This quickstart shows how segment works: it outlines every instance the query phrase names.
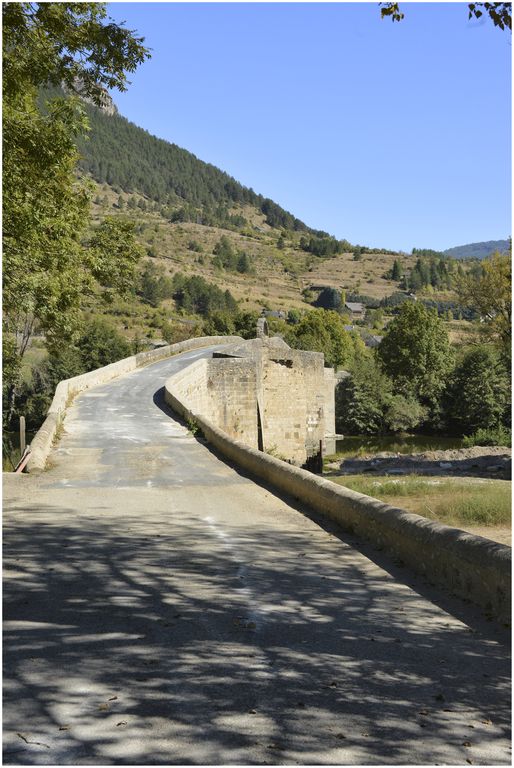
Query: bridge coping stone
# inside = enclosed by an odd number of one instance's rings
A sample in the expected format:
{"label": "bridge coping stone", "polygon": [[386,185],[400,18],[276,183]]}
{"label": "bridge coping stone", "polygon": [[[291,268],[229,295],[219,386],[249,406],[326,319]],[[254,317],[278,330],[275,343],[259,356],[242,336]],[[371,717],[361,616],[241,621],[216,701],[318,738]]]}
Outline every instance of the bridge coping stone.
{"label": "bridge coping stone", "polygon": [[227,458],[276,488],[291,495],[322,515],[333,520],[342,528],[372,542],[374,546],[399,559],[430,582],[478,605],[500,622],[510,622],[511,610],[511,547],[435,522],[338,485],[258,450],[228,435],[200,412],[194,409],[181,390],[180,378],[183,371],[165,381],[165,401],[181,416],[196,423],[208,441]]}

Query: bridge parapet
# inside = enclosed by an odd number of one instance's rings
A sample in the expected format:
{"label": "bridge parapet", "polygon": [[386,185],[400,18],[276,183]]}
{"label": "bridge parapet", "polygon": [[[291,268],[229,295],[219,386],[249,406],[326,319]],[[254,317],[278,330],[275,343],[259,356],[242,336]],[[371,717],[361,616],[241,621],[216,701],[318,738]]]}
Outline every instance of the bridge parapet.
{"label": "bridge parapet", "polygon": [[309,458],[318,455],[325,436],[335,432],[335,411],[334,400],[335,382],[333,370],[324,368],[324,358],[322,353],[292,349],[279,337],[260,337],[236,344],[228,345],[213,354],[213,358],[188,367],[175,381],[182,394],[192,409],[200,412],[229,435],[251,446],[279,456],[296,465],[304,465]]}
{"label": "bridge parapet", "polygon": [[511,548],[390,506],[378,500],[350,490],[260,451],[228,435],[201,412],[187,396],[181,377],[182,372],[169,378],[165,385],[165,401],[182,417],[197,424],[210,444],[229,460],[237,464],[258,478],[301,501],[320,514],[335,521],[341,528],[370,541],[376,547],[407,565],[414,571],[426,577],[428,581],[480,606],[493,617],[502,622],[510,622],[511,604]]}

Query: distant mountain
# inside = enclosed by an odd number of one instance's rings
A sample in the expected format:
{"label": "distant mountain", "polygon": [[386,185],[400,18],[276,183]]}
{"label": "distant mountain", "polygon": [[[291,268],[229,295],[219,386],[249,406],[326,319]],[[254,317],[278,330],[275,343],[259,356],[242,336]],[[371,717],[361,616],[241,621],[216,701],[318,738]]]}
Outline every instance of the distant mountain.
{"label": "distant mountain", "polygon": [[493,253],[497,251],[501,253],[508,251],[509,247],[509,240],[497,240],[495,241],[488,241],[468,244],[447,249],[444,254],[455,259],[477,259],[481,260],[488,257]]}

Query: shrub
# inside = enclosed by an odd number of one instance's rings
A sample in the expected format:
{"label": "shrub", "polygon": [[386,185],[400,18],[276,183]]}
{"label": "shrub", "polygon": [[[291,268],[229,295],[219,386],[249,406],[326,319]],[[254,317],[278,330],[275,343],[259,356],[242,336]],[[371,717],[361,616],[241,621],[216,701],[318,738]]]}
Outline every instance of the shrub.
{"label": "shrub", "polygon": [[414,397],[406,397],[399,394],[392,397],[390,404],[385,413],[385,418],[387,426],[392,433],[401,432],[406,432],[418,426],[427,416],[427,411]]}
{"label": "shrub", "polygon": [[511,430],[507,430],[502,425],[495,429],[478,429],[476,432],[469,436],[464,437],[463,442],[463,447],[484,446],[511,446]]}

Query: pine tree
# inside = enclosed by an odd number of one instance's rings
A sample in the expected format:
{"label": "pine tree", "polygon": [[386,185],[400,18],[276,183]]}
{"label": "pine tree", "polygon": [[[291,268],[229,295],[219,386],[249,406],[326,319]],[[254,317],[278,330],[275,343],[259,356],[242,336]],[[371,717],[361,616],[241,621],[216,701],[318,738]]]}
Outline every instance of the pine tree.
{"label": "pine tree", "polygon": [[393,264],[391,275],[391,279],[397,282],[401,281],[402,273],[402,269],[399,260],[395,259],[394,263]]}

